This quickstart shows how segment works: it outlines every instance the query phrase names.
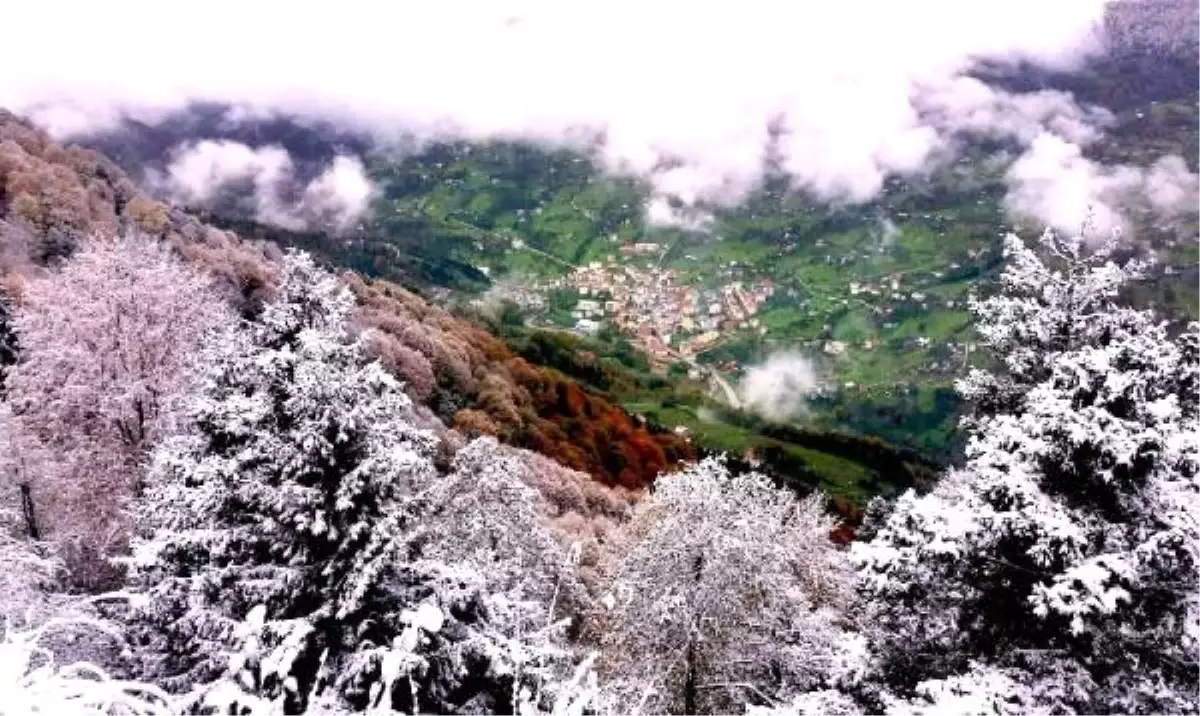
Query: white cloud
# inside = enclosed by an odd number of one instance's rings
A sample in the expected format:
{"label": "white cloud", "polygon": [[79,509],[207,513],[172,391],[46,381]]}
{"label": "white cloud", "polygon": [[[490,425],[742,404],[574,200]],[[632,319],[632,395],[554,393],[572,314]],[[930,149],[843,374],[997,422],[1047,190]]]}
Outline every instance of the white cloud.
{"label": "white cloud", "polygon": [[[276,110],[347,121],[389,136],[405,130],[422,136],[515,137],[577,142],[598,132],[605,136],[601,156],[609,167],[649,175],[658,192],[685,201],[736,201],[759,180],[771,124],[783,129],[775,141],[782,167],[810,190],[827,199],[863,201],[876,195],[888,174],[920,173],[953,156],[961,132],[1006,137],[1026,150],[1011,172],[1010,207],[1056,224],[1079,223],[1075,211],[1098,199],[1112,226],[1125,221],[1106,197],[1129,180],[1123,168],[1096,167],[1075,150],[1093,140],[1107,119],[1059,92],[1007,95],[963,75],[977,58],[1020,59],[1066,68],[1097,47],[1096,25],[1104,11],[1105,0],[958,2],[789,3],[761,0],[736,3],[565,3],[543,0],[452,0],[436,3],[384,3],[349,0],[297,10],[281,2],[186,2],[40,0],[6,9],[7,27],[53,29],[52,52],[42,32],[13,32],[0,47],[0,102],[66,133],[113,121],[123,111],[154,114],[182,107],[189,99],[228,102],[252,112]],[[342,162],[312,190],[342,203],[349,218],[370,194],[359,169]],[[1142,179],[1161,203],[1177,204],[1172,192],[1187,181],[1173,163]],[[693,225],[704,218],[679,212],[661,199],[647,207],[654,222]],[[185,174],[220,165],[177,168]]]}
{"label": "white cloud", "polygon": [[304,193],[304,205],[311,210],[328,217],[328,221],[340,230],[350,228],[366,211],[374,192],[373,186],[367,178],[362,162],[357,158],[337,155],[323,174],[308,185]]}
{"label": "white cloud", "polygon": [[178,149],[166,172],[166,188],[175,199],[190,203],[203,204],[211,201],[222,186],[236,180],[249,179],[260,193],[265,193],[289,177],[292,171],[292,160],[282,148],[270,146],[255,149],[236,142],[204,140]]}
{"label": "white cloud", "polygon": [[177,147],[163,175],[152,175],[149,180],[157,189],[176,201],[197,206],[210,205],[219,199],[221,190],[236,182],[248,182],[252,188],[253,210],[255,218],[262,222],[294,230],[318,226],[339,230],[349,229],[366,211],[374,190],[359,159],[338,155],[321,174],[301,189],[296,188],[294,163],[285,150],[276,146],[252,148],[239,142],[205,140]]}
{"label": "white cloud", "polygon": [[1167,156],[1161,158],[1145,172],[1141,188],[1147,199],[1159,215],[1168,218],[1175,217],[1188,212],[1195,212],[1197,208],[1197,196],[1200,192],[1200,177],[1190,172],[1184,160],[1177,156]]}
{"label": "white cloud", "polygon": [[998,90],[977,79],[969,77],[953,77],[942,82],[925,86],[919,101],[925,120],[945,132],[972,134],[1010,139],[1026,146],[1044,132],[1050,132],[1073,143],[1086,144],[1098,138],[1102,127],[1113,120],[1108,112],[1099,108],[1085,108],[1078,105],[1069,93],[1045,90],[1021,94],[1012,94]]}
{"label": "white cloud", "polygon": [[1013,163],[1007,174],[1009,189],[1004,201],[1010,212],[1016,216],[1034,220],[1066,233],[1076,233],[1086,229],[1088,239],[1100,240],[1116,231],[1127,231],[1130,211],[1149,211],[1160,217],[1173,217],[1195,208],[1196,195],[1200,187],[1197,175],[1190,173],[1182,159],[1174,156],[1164,157],[1148,168],[1123,165],[1105,166],[1086,158],[1079,146],[1053,134],[1044,133],[1031,142],[1028,150]]}
{"label": "white cloud", "polygon": [[687,205],[674,205],[662,196],[657,196],[650,199],[646,207],[646,220],[651,226],[664,227],[673,227],[691,231],[702,231],[708,228],[713,220],[713,216],[705,210]]}
{"label": "white cloud", "polygon": [[739,400],[743,409],[773,421],[785,421],[799,418],[805,414],[808,398],[822,388],[822,382],[811,360],[797,352],[786,351],[771,355],[765,362],[747,369],[738,385]]}
{"label": "white cloud", "polygon": [[1019,216],[1040,221],[1057,230],[1076,235],[1084,228],[1085,217],[1089,220],[1092,232],[1099,236],[1109,236],[1113,231],[1125,229],[1125,220],[1115,206],[1116,200],[1136,185],[1139,178],[1136,171],[1126,168],[1109,172],[1083,156],[1080,147],[1052,134],[1043,134],[1032,141],[1029,149],[1010,168],[1007,174],[1009,189],[1004,201],[1011,212]]}

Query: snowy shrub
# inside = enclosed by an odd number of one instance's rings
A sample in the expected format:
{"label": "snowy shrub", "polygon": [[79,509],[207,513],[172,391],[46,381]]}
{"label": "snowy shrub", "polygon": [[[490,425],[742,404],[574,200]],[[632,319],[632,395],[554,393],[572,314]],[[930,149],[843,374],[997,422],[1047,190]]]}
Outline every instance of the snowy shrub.
{"label": "snowy shrub", "polygon": [[42,714],[49,716],[170,716],[175,713],[170,697],[153,685],[113,678],[97,665],[85,662],[61,664],[57,661],[55,653],[41,644],[56,630],[83,627],[110,629],[104,624],[74,624],[57,620],[51,620],[35,628],[17,629],[10,624],[3,627],[0,643],[0,714],[19,716]]}
{"label": "snowy shrub", "polygon": [[[3,597],[0,601],[0,621],[10,625],[17,624],[21,625],[34,624],[44,620],[54,608],[50,592],[56,585],[61,573],[61,565],[47,546],[31,540],[14,537],[15,526],[19,518],[8,510],[0,510],[0,593]],[[0,454],[0,464],[4,463],[4,456]]]}

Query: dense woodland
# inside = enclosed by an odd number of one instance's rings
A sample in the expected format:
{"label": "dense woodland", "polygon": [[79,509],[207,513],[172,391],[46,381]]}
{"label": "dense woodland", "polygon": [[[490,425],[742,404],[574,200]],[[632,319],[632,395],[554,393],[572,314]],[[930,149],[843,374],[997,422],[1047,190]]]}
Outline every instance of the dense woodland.
{"label": "dense woodland", "polygon": [[[1200,463],[1195,433],[1200,372],[1199,330],[1123,304],[1120,290],[1148,267],[1118,258],[1117,246],[1046,234],[1036,241],[1006,238],[1004,271],[996,294],[970,304],[990,360],[956,385],[967,405],[965,458],[934,481],[929,464],[880,444],[874,458],[912,490],[871,502],[855,541],[840,545],[825,495],[798,491],[714,456],[698,461],[685,440],[654,431],[556,369],[538,367],[486,331],[396,285],[323,266],[306,252],[240,238],[146,197],[108,159],[87,150],[60,147],[16,117],[0,115],[0,356],[5,366],[0,422],[0,485],[6,532],[0,535],[5,713],[295,713],[1196,713],[1200,638]],[[833,440],[798,432],[787,440]]]}

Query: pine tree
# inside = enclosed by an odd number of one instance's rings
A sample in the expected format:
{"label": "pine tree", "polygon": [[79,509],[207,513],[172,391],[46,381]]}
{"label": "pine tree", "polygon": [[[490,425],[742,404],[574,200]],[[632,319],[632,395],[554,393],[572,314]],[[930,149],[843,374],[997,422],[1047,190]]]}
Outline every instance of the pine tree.
{"label": "pine tree", "polygon": [[[137,516],[144,535],[135,546],[136,582],[147,588],[149,601],[141,617],[159,630],[152,673],[173,686],[209,682],[225,669],[224,651],[236,626],[256,607],[264,607],[273,632],[281,639],[299,638],[297,675],[312,680],[321,649],[348,649],[347,640],[375,639],[381,626],[368,620],[378,583],[403,552],[414,528],[408,523],[424,490],[434,477],[432,434],[414,429],[404,419],[412,406],[395,381],[376,363],[368,363],[346,333],[345,319],[354,302],[348,291],[304,254],[291,254],[283,264],[278,299],[266,306],[258,323],[224,333],[209,351],[202,389],[190,406],[190,429],[156,453],[147,497]],[[303,701],[302,684],[265,684],[267,690],[291,687],[290,697]]]}
{"label": "pine tree", "polygon": [[[256,322],[224,333],[209,350],[207,372],[190,405],[187,431],[157,450],[146,497],[137,512],[142,535],[134,547],[135,586],[144,594],[133,621],[147,659],[142,672],[178,692],[193,690],[211,708],[269,707],[296,714],[307,708],[393,708],[410,712],[453,712],[504,709],[538,699],[566,657],[544,607],[504,591],[513,580],[508,566],[495,581],[484,569],[524,556],[525,547],[552,547],[536,524],[522,523],[516,551],[501,548],[482,561],[454,551],[487,542],[475,533],[501,534],[533,512],[522,507],[517,475],[491,459],[486,445],[465,449],[451,476],[438,476],[433,460],[437,442],[431,432],[416,429],[412,403],[378,362],[367,362],[360,343],[347,334],[346,319],[354,299],[336,278],[318,269],[307,255],[292,253],[284,260],[278,294]],[[493,496],[519,498],[506,526]],[[473,493],[473,479],[493,487]]]}
{"label": "pine tree", "polygon": [[[974,370],[959,387],[978,409],[965,423],[970,435],[964,467],[952,470],[929,495],[904,494],[870,542],[853,547],[878,630],[883,679],[903,697],[923,693],[982,698],[997,710],[1078,710],[1088,712],[1195,712],[1197,706],[1197,566],[1200,562],[1199,489],[1195,432],[1199,341],[1194,323],[1176,338],[1152,313],[1118,305],[1119,289],[1142,273],[1142,264],[1117,265],[1111,260],[1114,242],[1089,252],[1083,242],[1045,234],[1042,259],[1013,235],[1005,241],[1009,262],[998,295],[976,304],[981,338],[997,359],[996,371]],[[1021,685],[1006,691],[998,683]]]}

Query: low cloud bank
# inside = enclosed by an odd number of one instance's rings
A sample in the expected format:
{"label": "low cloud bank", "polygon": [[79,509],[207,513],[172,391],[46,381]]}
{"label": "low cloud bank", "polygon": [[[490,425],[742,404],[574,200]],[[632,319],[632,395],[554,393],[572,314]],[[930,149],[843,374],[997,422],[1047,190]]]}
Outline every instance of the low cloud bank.
{"label": "low cloud bank", "polygon": [[359,159],[351,156],[336,156],[318,176],[307,183],[297,180],[293,159],[279,146],[251,147],[237,142],[204,140],[177,148],[164,172],[148,176],[150,185],[174,200],[192,206],[213,207],[219,204],[233,202],[260,222],[294,230],[319,227],[337,232],[352,229],[366,212],[374,190]]}
{"label": "low cloud bank", "polygon": [[[920,176],[957,159],[964,135],[1003,137],[1019,149],[1007,175],[1010,213],[1064,228],[1079,221],[1084,204],[1113,228],[1127,221],[1119,200],[1128,191],[1147,197],[1147,210],[1161,212],[1163,198],[1188,189],[1197,177],[1177,170],[1094,166],[1079,153],[1102,133],[1111,116],[1057,91],[1004,91],[969,76],[980,60],[1069,70],[1112,44],[1113,27],[1136,24],[1138,43],[1174,42],[1175,16],[1147,25],[1124,3],[1120,18],[1101,0],[948,3],[931,0],[870,4],[754,2],[737,6],[612,3],[585,5],[542,0],[380,4],[349,0],[297,13],[274,3],[156,3],[122,0],[101,4],[43,0],[9,8],[6,26],[55,29],[52,52],[42,32],[13,32],[1,47],[0,104],[30,115],[61,135],[101,129],[128,115],[153,121],[197,101],[226,103],[253,117],[279,112],[331,120],[388,138],[407,133],[423,138],[523,138],[584,147],[600,136],[599,156],[608,168],[647,176],[658,194],[647,208],[651,222],[704,228],[705,215],[690,208],[701,202],[735,203],[760,182],[767,154],[797,185],[830,202],[864,202],[878,195],[888,175]],[[347,222],[365,189],[349,159],[334,164],[307,202],[341,202],[334,215]],[[257,185],[282,170],[260,147],[241,159]],[[1167,2],[1189,17],[1187,2]]]}

